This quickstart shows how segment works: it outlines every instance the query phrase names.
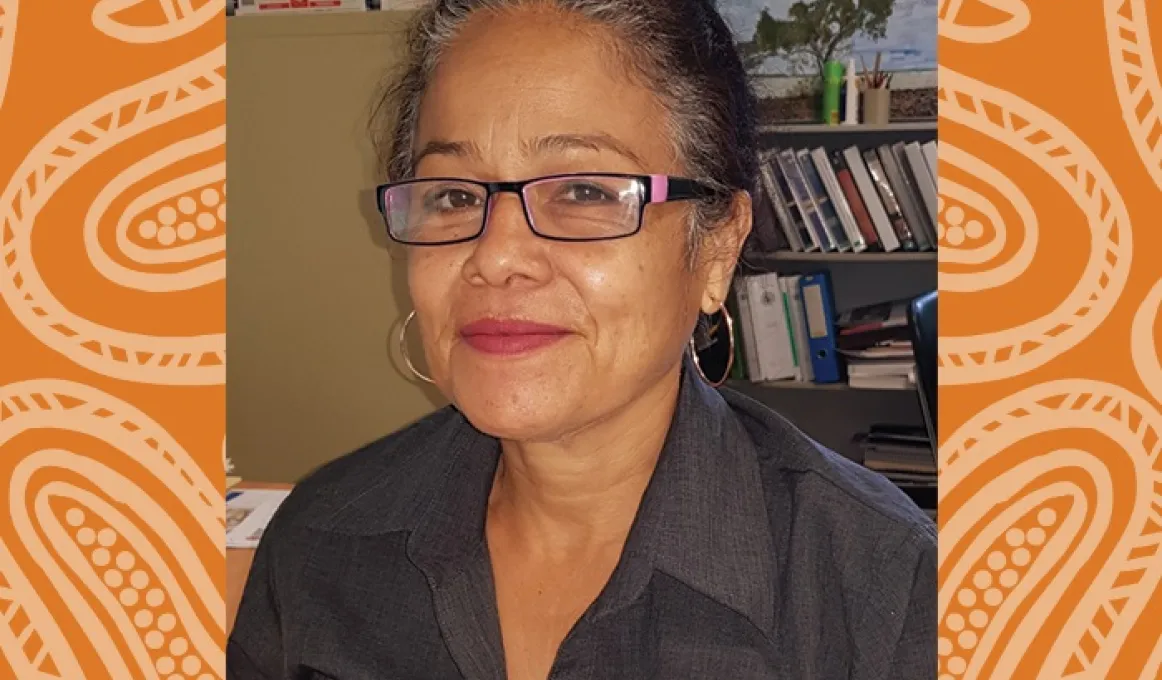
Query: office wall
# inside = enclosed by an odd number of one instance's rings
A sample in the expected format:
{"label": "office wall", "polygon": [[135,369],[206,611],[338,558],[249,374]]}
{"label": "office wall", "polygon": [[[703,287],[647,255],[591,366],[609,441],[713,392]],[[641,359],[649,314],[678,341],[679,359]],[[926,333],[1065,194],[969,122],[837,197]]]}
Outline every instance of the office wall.
{"label": "office wall", "polygon": [[397,63],[406,13],[375,12],[275,17],[233,17],[228,21],[227,190],[230,202],[227,273],[227,447],[240,475],[253,480],[292,481],[319,465],[406,424],[443,404],[438,394],[406,377],[393,338],[409,307],[402,254],[389,248],[374,206],[375,159],[365,130],[372,100],[388,69]]}

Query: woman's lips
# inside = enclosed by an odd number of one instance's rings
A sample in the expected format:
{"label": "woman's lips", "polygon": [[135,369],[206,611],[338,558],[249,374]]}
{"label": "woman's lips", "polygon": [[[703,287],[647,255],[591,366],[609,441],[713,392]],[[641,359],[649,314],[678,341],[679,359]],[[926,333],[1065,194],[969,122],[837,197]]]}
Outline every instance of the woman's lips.
{"label": "woman's lips", "polygon": [[550,345],[571,334],[570,330],[555,326],[526,321],[486,319],[482,319],[466,325],[460,329],[460,334],[464,341],[475,350],[488,354],[501,355],[515,355],[533,351]]}

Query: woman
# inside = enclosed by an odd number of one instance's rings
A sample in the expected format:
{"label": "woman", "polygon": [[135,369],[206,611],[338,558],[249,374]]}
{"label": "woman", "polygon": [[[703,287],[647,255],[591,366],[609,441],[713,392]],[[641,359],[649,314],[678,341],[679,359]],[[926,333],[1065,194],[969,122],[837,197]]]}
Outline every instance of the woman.
{"label": "woman", "polygon": [[397,116],[386,143],[391,183],[379,191],[390,237],[407,245],[410,290],[431,379],[454,405],[327,466],[300,484],[283,506],[259,548],[228,650],[229,678],[407,678],[535,679],[554,678],[932,678],[936,673],[935,529],[891,484],[823,449],[763,406],[707,384],[685,351],[700,316],[719,314],[749,225],[757,146],[752,98],[729,31],[709,0],[441,0],[421,13],[409,45],[408,68],[390,95]]}

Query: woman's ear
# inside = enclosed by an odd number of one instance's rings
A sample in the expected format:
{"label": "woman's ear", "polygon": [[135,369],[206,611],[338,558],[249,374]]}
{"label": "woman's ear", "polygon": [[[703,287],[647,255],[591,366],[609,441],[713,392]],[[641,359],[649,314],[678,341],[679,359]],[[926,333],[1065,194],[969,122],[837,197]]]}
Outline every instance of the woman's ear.
{"label": "woman's ear", "polygon": [[752,207],[752,198],[748,192],[740,191],[735,194],[732,204],[730,216],[709,235],[704,263],[706,275],[704,292],[702,297],[701,308],[705,314],[712,314],[718,311],[725,302],[741,250],[751,230],[753,218]]}

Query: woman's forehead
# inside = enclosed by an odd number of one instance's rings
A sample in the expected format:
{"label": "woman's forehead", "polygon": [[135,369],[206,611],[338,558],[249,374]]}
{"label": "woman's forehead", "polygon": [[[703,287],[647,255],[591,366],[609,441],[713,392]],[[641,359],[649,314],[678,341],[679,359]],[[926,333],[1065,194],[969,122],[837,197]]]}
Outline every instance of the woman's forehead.
{"label": "woman's forehead", "polygon": [[[528,156],[585,150],[620,155],[643,164],[668,154],[664,107],[652,91],[624,75],[624,69],[609,69],[606,50],[586,35],[579,35],[560,25],[544,25],[539,31],[512,21],[511,27],[499,23],[494,31],[482,31],[466,37],[445,54],[423,97],[417,133],[417,152],[432,143],[461,145],[464,157],[499,144]],[[521,39],[529,30],[536,38],[528,40]]]}

